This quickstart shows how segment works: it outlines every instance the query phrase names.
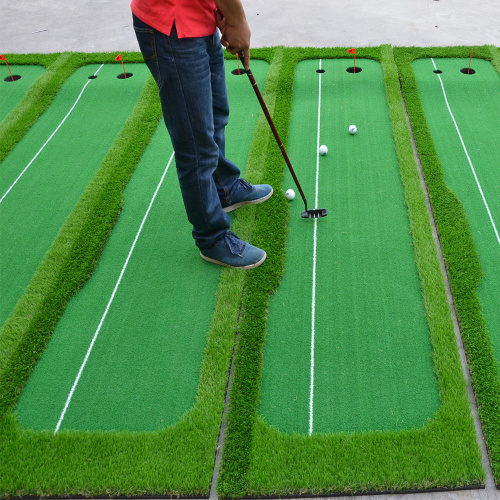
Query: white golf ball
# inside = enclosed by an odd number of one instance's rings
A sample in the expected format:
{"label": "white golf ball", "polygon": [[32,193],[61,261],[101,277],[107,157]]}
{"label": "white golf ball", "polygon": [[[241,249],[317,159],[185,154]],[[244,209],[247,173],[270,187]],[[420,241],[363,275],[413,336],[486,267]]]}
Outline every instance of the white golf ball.
{"label": "white golf ball", "polygon": [[321,145],[319,149],[319,153],[322,155],[326,155],[328,151],[328,147],[325,145]]}
{"label": "white golf ball", "polygon": [[352,135],[356,134],[357,130],[357,127],[354,125],[350,125],[349,127],[349,131]]}
{"label": "white golf ball", "polygon": [[289,200],[293,200],[295,197],[295,193],[293,189],[288,189],[285,194],[286,198]]}

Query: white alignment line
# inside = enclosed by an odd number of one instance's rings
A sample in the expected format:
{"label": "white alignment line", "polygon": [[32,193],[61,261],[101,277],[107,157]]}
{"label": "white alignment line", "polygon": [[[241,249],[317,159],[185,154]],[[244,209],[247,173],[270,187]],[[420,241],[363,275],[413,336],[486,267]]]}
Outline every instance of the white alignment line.
{"label": "white alignment line", "polygon": [[[451,116],[460,140],[467,158],[480,193],[485,206],[494,231],[498,242],[500,245],[500,237],[488,204],[484,194],[480,183],[464,142],[458,126],[449,104],[443,82],[439,73],[438,74],[446,104],[449,112]],[[435,69],[437,70],[433,57],[431,59]]]}
{"label": "white alignment line", "polygon": [[[309,435],[312,435],[314,424],[314,373],[315,351],[315,313],[316,291],[316,266],[317,244],[317,217],[314,220],[313,264],[312,289],[312,302],[311,325],[311,356],[310,379],[309,430]],[[322,73],[320,71],[319,76],[319,88],[318,111],[317,142],[317,161],[316,178],[315,205],[316,208],[318,205],[319,169],[320,126],[321,108],[321,78]],[[319,69],[322,70],[320,58],[319,65]]]}
{"label": "white alignment line", "polygon": [[[5,193],[0,200],[0,203],[2,203],[4,199],[9,193],[21,178],[35,160],[40,154],[67,119],[72,112],[76,105],[79,101],[82,95],[86,88],[92,80],[90,78],[83,88],[74,104],[61,122],[51,135],[36,154],[24,169],[14,182]],[[95,77],[104,65],[103,63],[97,70],[94,74]]]}
{"label": "white alignment line", "polygon": [[54,432],[54,435],[59,430],[67,410],[80,379],[85,366],[88,360],[96,340],[111,306],[122,279],[141,232],[160,188],[174,156],[173,152],[149,205],[132,245],[110,298],[90,345],[68,396],[64,407]]}

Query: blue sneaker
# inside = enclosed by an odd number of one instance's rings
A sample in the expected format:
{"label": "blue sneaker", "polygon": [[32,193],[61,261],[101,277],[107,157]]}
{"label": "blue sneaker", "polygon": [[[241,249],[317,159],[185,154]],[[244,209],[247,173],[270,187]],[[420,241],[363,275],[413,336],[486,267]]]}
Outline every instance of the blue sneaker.
{"label": "blue sneaker", "polygon": [[265,260],[267,256],[266,252],[241,240],[233,233],[228,231],[222,238],[218,240],[214,246],[207,250],[203,250],[199,253],[203,259],[210,262],[224,266],[247,270],[260,266]]}
{"label": "blue sneaker", "polygon": [[267,184],[253,185],[244,179],[240,179],[240,187],[231,201],[230,205],[224,207],[223,203],[223,210],[227,213],[231,212],[244,205],[255,204],[262,203],[271,197],[273,193],[273,187]]}

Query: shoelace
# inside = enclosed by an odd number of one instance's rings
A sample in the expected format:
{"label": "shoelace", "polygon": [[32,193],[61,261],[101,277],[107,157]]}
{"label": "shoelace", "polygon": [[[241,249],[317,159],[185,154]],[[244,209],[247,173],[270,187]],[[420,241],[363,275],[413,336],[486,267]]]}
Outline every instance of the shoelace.
{"label": "shoelace", "polygon": [[247,181],[243,178],[241,178],[240,181],[240,183],[246,190],[251,191],[253,188],[252,184]]}
{"label": "shoelace", "polygon": [[240,239],[233,233],[229,230],[224,237],[224,241],[232,254],[241,257],[245,246],[244,242]]}

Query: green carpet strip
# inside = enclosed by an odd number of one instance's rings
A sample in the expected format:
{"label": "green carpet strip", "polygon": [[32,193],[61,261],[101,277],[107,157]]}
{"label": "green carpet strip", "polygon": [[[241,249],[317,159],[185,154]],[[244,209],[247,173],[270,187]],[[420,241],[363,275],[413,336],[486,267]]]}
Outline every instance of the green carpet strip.
{"label": "green carpet strip", "polygon": [[[312,434],[312,436],[283,433],[267,425],[258,414],[262,375],[262,356],[267,330],[267,312],[269,296],[277,290],[284,270],[286,239],[283,229],[286,225],[288,208],[283,196],[261,207],[254,235],[256,243],[267,244],[270,263],[249,274],[243,302],[241,330],[234,362],[235,367],[222,468],[218,489],[219,495],[224,497],[245,496],[350,493],[372,491],[398,491],[435,488],[455,488],[483,484],[484,475],[472,420],[470,415],[466,390],[437,254],[413,153],[400,91],[398,74],[391,48],[385,46],[378,49],[358,49],[359,58],[381,60],[396,152],[398,158],[425,311],[433,348],[434,368],[438,383],[441,406],[433,418],[420,428],[392,431]],[[346,57],[346,49],[285,49],[283,53],[274,115],[278,129],[286,143],[295,67],[300,60],[339,57]],[[283,183],[283,163],[275,145],[268,145],[267,178],[280,188]]]}
{"label": "green carpet strip", "polygon": [[[300,217],[301,199],[292,202],[287,245],[287,265],[280,287],[270,301],[260,411],[265,422],[283,432],[324,433],[410,429],[422,426],[439,408],[439,395],[433,369],[431,342],[425,318],[421,291],[409,229],[409,225],[385,93],[382,66],[376,61],[358,59],[359,66],[357,75],[345,71],[353,64],[348,60],[301,61],[297,66],[289,138],[289,155],[293,158],[305,192],[314,200],[317,164],[319,168],[318,205],[328,207],[328,217],[309,224]],[[318,156],[317,144],[331,145],[327,156]],[[358,131],[354,137],[347,130],[351,123],[357,123]],[[284,190],[291,185],[290,176],[285,175]]]}
{"label": "green carpet strip", "polygon": [[[441,137],[443,125],[436,129],[435,120],[431,115],[427,121],[419,94],[420,87],[426,88],[423,80],[418,86],[413,65],[421,65],[425,58],[429,63],[432,56],[439,65],[441,58],[462,58],[460,67],[469,67],[464,57],[468,50],[465,46],[456,48],[394,49],[417,145],[432,203],[464,343],[484,434],[496,483],[500,485],[500,382],[498,372],[498,361],[492,342],[492,335],[498,336],[498,331],[489,331],[488,322],[495,319],[483,307],[486,298],[483,294],[491,275],[483,282],[483,274],[491,272],[491,268],[484,267],[493,256],[487,248],[483,249],[475,241],[479,237],[477,223],[487,217],[484,208],[481,216],[472,215],[469,198],[477,195],[477,185],[471,176],[466,195],[451,190],[460,189],[455,178],[438,153],[443,154]],[[477,47],[474,51],[473,67],[486,68],[484,60],[492,62],[498,74],[500,67],[498,49],[491,47]],[[499,77],[487,69],[483,76],[478,74],[479,90],[471,89],[466,100],[476,99],[481,88],[498,85],[498,83],[483,83],[484,78],[497,82]],[[490,105],[481,100],[478,118],[484,115],[488,121],[488,106],[498,106],[498,96]],[[464,155],[462,146],[457,141],[457,132],[449,139]],[[454,106],[458,114],[468,105],[464,99]],[[443,61],[449,69],[448,73],[458,69],[454,63]],[[443,123],[452,121],[446,108],[443,117]],[[442,88],[438,88],[436,96],[442,103],[443,97]],[[449,81],[454,76],[443,73],[443,81]],[[489,129],[484,137],[475,139],[481,142],[488,139]],[[462,91],[463,85],[454,85],[452,80],[452,88]],[[462,117],[466,128],[471,116]],[[486,229],[485,237],[492,232],[491,226]],[[477,75],[459,75],[473,79]],[[492,152],[487,149],[483,152],[486,157]],[[452,158],[456,155],[456,151],[448,151]],[[458,162],[461,166],[464,162],[463,155]],[[483,169],[486,173],[489,168],[487,163]],[[473,145],[472,154],[477,154]]]}
{"label": "green carpet strip", "polygon": [[[53,431],[36,431],[22,429],[9,409],[15,403],[19,390],[29,376],[70,296],[80,288],[93,270],[123,204],[122,192],[157,125],[160,112],[154,82],[150,79],[137,105],[98,173],[63,228],[15,312],[3,327],[0,337],[2,348],[0,360],[3,404],[0,426],[0,456],[7,472],[0,480],[0,490],[4,496],[41,495],[164,495],[207,496],[212,476],[216,442],[222,413],[230,358],[232,353],[240,300],[245,274],[231,269],[222,272],[216,298],[216,306],[204,352],[195,406],[172,428],[151,432],[80,432],[63,430],[54,435]],[[254,180],[260,176],[261,152],[256,145],[266,141],[261,125],[257,127],[246,175]],[[249,207],[240,224],[239,215],[233,227],[243,237],[250,238],[256,209]],[[241,132],[242,126],[250,127],[255,115],[255,103],[252,99],[253,111],[245,107],[234,111]],[[233,140],[233,152],[245,157],[245,148]],[[253,91],[250,86],[237,95],[249,97]],[[272,50],[258,51],[263,59],[269,58]],[[220,269],[209,265],[210,273],[220,273]],[[197,264],[208,266],[195,254]],[[262,77],[262,67],[256,73]]]}

